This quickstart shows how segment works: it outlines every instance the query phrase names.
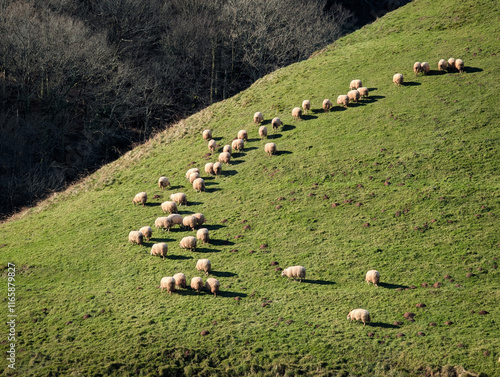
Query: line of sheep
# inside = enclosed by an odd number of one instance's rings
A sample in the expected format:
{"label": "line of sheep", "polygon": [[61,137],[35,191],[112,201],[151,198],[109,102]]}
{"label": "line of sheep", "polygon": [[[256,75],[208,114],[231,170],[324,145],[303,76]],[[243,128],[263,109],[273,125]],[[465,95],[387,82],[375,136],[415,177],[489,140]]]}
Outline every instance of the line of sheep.
{"label": "line of sheep", "polygon": [[[439,60],[437,66],[439,71],[446,71],[449,73],[453,72],[457,72],[464,73],[464,63],[462,59],[449,58],[447,62],[444,58]],[[420,73],[423,75],[430,73],[430,66],[428,62],[421,62],[416,61],[413,66],[413,70],[416,76]],[[398,86],[402,85],[404,81],[404,76],[400,73],[396,73],[393,77],[393,82]]]}

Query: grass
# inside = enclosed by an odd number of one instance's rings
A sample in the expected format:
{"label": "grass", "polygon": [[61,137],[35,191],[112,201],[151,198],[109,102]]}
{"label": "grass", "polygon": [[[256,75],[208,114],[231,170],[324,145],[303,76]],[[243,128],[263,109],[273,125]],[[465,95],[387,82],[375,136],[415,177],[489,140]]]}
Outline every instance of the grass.
{"label": "grass", "polygon": [[[210,107],[162,133],[72,187],[1,225],[0,265],[3,271],[2,297],[7,297],[7,262],[16,264],[16,371],[4,366],[2,375],[140,376],[291,375],[343,375],[414,376],[439,371],[445,364],[492,376],[499,373],[500,330],[498,326],[500,290],[498,269],[499,158],[498,61],[498,4],[491,1],[451,1],[444,2],[416,1],[343,38],[310,59],[272,73],[235,97]],[[180,209],[182,215],[201,211],[207,219],[212,242],[193,253],[179,248],[179,239],[194,232],[176,229],[168,233],[154,231],[152,240],[139,247],[127,243],[128,231],[152,224],[162,214],[159,204],[176,191],[187,192],[189,205]],[[208,150],[200,131],[211,128],[219,145],[229,144],[240,128],[248,130],[250,139],[219,178],[206,178],[207,192],[196,194],[183,177],[188,168],[217,159],[204,157]],[[188,279],[199,274],[195,268],[197,258],[209,258],[222,289],[218,297],[183,289],[171,295],[159,293],[159,279],[183,271]],[[345,110],[336,107],[327,114],[320,109],[322,100],[347,93],[349,82],[357,77],[370,89],[370,97]],[[306,282],[287,282],[270,262],[278,262],[281,268],[297,264],[307,267]],[[461,56],[466,66],[465,74],[436,72],[438,59]],[[348,311],[358,307],[368,309],[374,318],[368,326],[346,321]],[[261,142],[251,116],[261,110],[271,135]],[[300,121],[292,120],[291,109],[310,98],[314,109]],[[161,241],[170,245],[166,261],[148,255],[152,243]],[[364,283],[364,273],[374,268],[381,272],[381,287],[375,288]],[[415,77],[411,68],[416,61],[430,61],[432,73]],[[133,196],[145,190],[151,200],[145,207],[132,205]],[[155,184],[159,176],[166,175],[174,187],[162,193]],[[279,154],[269,159],[263,152],[265,142],[276,142]],[[278,115],[286,125],[274,134],[269,121]],[[407,84],[397,88],[392,82],[393,73],[403,73]],[[403,318],[405,312],[416,313],[414,323]]]}

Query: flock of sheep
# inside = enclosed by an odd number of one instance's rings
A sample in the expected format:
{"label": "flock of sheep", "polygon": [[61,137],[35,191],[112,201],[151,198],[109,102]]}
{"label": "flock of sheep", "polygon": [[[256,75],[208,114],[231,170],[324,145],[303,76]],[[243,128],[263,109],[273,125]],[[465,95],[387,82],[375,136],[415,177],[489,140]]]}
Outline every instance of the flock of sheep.
{"label": "flock of sheep", "polygon": [[[187,198],[185,193],[175,193],[170,196],[170,201],[161,202],[161,208],[164,214],[169,213],[167,217],[158,217],[155,221],[155,228],[169,231],[175,224],[193,231],[204,224],[205,218],[203,214],[197,213],[183,217],[178,214],[178,205],[187,205]],[[230,146],[225,144],[218,158],[218,162],[205,164],[204,172],[210,176],[220,176],[222,172],[222,163],[229,164],[233,151],[242,151],[245,143],[248,139],[248,131],[240,130]],[[357,79],[350,82],[350,91],[345,95],[339,95],[337,99],[337,105],[347,108],[350,102],[357,102],[363,97],[368,97],[369,93],[368,88],[362,86],[361,80]],[[179,288],[187,288],[186,276],[181,272],[171,276],[163,277],[160,282],[161,292],[165,289],[170,294]],[[208,228],[199,228],[195,236],[187,236],[181,239],[180,248],[196,251],[198,240],[206,244],[210,241]],[[191,289],[199,292],[204,288],[216,296],[221,283],[216,278],[207,278],[204,284],[201,277],[192,277],[190,284]],[[192,168],[187,171],[186,178],[197,192],[205,191],[205,183],[198,168]],[[150,240],[152,233],[152,227],[146,226],[140,229],[129,233],[129,241],[134,244],[142,245],[144,240]],[[438,70],[442,70],[464,72],[464,63],[462,59],[451,58],[447,61],[441,58],[438,63]],[[291,266],[283,270],[281,276],[302,282],[306,276],[306,269],[302,266]],[[366,309],[353,309],[347,316],[348,320],[362,321],[364,325],[372,320],[370,314]],[[304,100],[301,107],[293,107],[292,114],[293,119],[298,120],[312,108],[310,100]],[[151,255],[160,256],[164,259],[168,251],[167,243],[154,243],[151,249]],[[203,139],[208,142],[208,148],[211,154],[215,153],[217,146],[216,142],[212,137],[212,130],[203,130],[202,135]],[[199,259],[196,264],[196,268],[199,272],[203,271],[207,277],[212,270],[211,262],[207,259]],[[413,67],[415,75],[430,73],[429,62],[416,62]],[[366,273],[365,280],[377,287],[380,281],[380,273],[375,270],[371,270]],[[133,198],[133,204],[140,204],[144,206],[148,199],[146,192],[140,192]],[[277,153],[276,143],[266,143],[264,147],[265,153],[271,156]],[[163,190],[171,185],[167,177],[161,176],[158,181],[158,187]],[[280,118],[274,117],[271,122],[274,132],[284,125]],[[258,125],[264,121],[262,112],[255,112],[253,119],[254,124]],[[393,82],[397,85],[403,85],[403,74],[397,73],[393,77]],[[323,111],[328,112],[333,105],[329,99],[325,99],[322,104]],[[261,139],[267,138],[268,129],[264,126],[260,126],[258,131]]]}

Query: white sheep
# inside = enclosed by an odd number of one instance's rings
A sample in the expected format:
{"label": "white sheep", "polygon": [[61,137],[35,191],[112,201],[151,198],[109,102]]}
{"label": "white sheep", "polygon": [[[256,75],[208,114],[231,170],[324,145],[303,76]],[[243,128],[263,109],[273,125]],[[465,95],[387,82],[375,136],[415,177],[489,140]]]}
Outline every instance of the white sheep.
{"label": "white sheep", "polygon": [[177,205],[178,204],[173,201],[166,201],[162,203],[161,204],[161,208],[163,212],[163,213],[167,213],[172,214],[178,213],[178,209]]}
{"label": "white sheep", "polygon": [[207,228],[200,228],[197,232],[196,238],[204,243],[209,243],[209,232]]}
{"label": "white sheep", "polygon": [[133,204],[135,205],[140,203],[144,206],[147,201],[147,193],[145,192],[141,192],[136,194],[133,200]]}
{"label": "white sheep", "polygon": [[365,279],[368,284],[372,283],[377,287],[380,281],[380,273],[376,270],[369,270],[366,274]]}
{"label": "white sheep", "polygon": [[189,215],[184,217],[182,223],[185,228],[190,228],[194,231],[196,226],[198,225],[198,219],[195,217],[191,215]]}
{"label": "white sheep", "polygon": [[144,226],[139,229],[139,232],[141,232],[146,240],[147,241],[149,241],[152,235],[152,228],[148,226]]}
{"label": "white sheep", "polygon": [[455,69],[455,59],[453,58],[449,58],[448,61],[448,71],[454,71]]}
{"label": "white sheep", "polygon": [[268,156],[273,156],[271,155],[276,154],[277,149],[276,144],[271,142],[272,143],[266,143],[265,146],[265,154],[266,152]]}
{"label": "white sheep", "polygon": [[142,245],[144,236],[143,235],[140,231],[130,231],[129,234],[129,242],[131,242],[133,244]]}
{"label": "white sheep", "polygon": [[207,141],[211,139],[212,139],[212,131],[207,129],[203,131],[202,134],[203,139]]}
{"label": "white sheep", "polygon": [[356,90],[359,92],[359,93],[361,97],[368,97],[369,95],[369,91],[367,87],[361,87]]}
{"label": "white sheep", "polygon": [[191,280],[191,281],[190,285],[192,289],[198,291],[196,292],[200,292],[204,285],[201,277],[193,277]]}
{"label": "white sheep", "polygon": [[351,101],[357,103],[357,102],[360,98],[360,94],[358,90],[352,90],[347,93],[349,100],[350,103]]}
{"label": "white sheep", "polygon": [[446,70],[447,70],[448,66],[448,64],[446,60],[444,59],[440,59],[438,63],[438,69],[439,71]]}
{"label": "white sheep", "polygon": [[264,118],[263,119],[263,114],[260,112],[256,112],[254,115],[253,120],[255,124],[257,124],[262,123]]}
{"label": "white sheep", "polygon": [[214,163],[213,167],[214,173],[216,176],[220,176],[222,172],[222,166],[220,162],[215,162],[217,163]]}
{"label": "white sheep", "polygon": [[332,106],[333,106],[331,101],[328,99],[324,99],[322,105],[323,110],[326,112],[328,112]]}
{"label": "white sheep", "polygon": [[223,150],[223,152],[228,152],[230,154],[232,153],[232,149],[231,145],[224,145]]}
{"label": "white sheep", "polygon": [[168,249],[168,245],[165,243],[154,243],[152,247],[150,253],[151,255],[156,256],[161,256],[164,261],[166,254],[167,256]]}
{"label": "white sheep", "polygon": [[304,114],[307,114],[308,110],[309,111],[311,107],[311,102],[308,100],[304,100],[302,103],[302,109],[304,110]]}
{"label": "white sheep", "polygon": [[218,290],[219,292],[220,283],[217,279],[213,278],[208,278],[205,283],[205,289],[209,290],[210,292],[214,294],[214,297],[218,296],[217,295]]}
{"label": "white sheep", "polygon": [[393,77],[393,82],[398,86],[402,85],[404,81],[404,78],[402,74],[398,73],[396,73]]}
{"label": "white sheep", "polygon": [[265,138],[267,138],[268,131],[266,126],[260,126],[259,131],[259,135],[261,139],[261,140]]}
{"label": "white sheep", "polygon": [[191,184],[197,179],[201,177],[200,173],[198,172],[192,172],[194,173],[190,174],[189,179],[188,179]]}
{"label": "white sheep", "polygon": [[351,311],[347,314],[347,319],[351,321],[354,320],[358,321],[359,320],[363,322],[363,323],[365,327],[366,323],[371,321],[371,317],[369,312],[367,310],[363,309],[355,309]]}
{"label": "white sheep", "polygon": [[211,139],[208,144],[208,147],[209,151],[211,154],[215,152],[216,146],[217,148],[216,141],[213,139]]}
{"label": "white sheep", "polygon": [[174,290],[175,292],[175,279],[172,277],[163,277],[160,283],[161,291],[162,293],[165,288],[170,295]]}
{"label": "white sheep", "polygon": [[196,269],[199,271],[204,271],[207,276],[208,276],[211,271],[211,264],[210,260],[206,259],[198,259],[196,265]]}
{"label": "white sheep", "polygon": [[296,120],[300,120],[302,116],[302,109],[300,107],[296,107],[292,109],[292,117]]}
{"label": "white sheep", "polygon": [[428,62],[422,62],[421,65],[422,73],[425,74],[429,73],[430,71],[430,66]]}
{"label": "white sheep", "polygon": [[422,66],[420,62],[415,62],[413,66],[413,69],[416,76],[418,75],[418,73],[422,72]]}
{"label": "white sheep", "polygon": [[461,73],[465,72],[464,71],[464,63],[462,59],[456,59],[455,62],[455,68]]}
{"label": "white sheep", "polygon": [[205,172],[206,173],[211,176],[214,175],[214,163],[208,162],[210,163],[206,163],[204,168]]}
{"label": "white sheep", "polygon": [[357,89],[360,87],[362,87],[362,81],[358,79],[354,80],[352,80],[350,84],[350,90]]}
{"label": "white sheep", "polygon": [[167,217],[168,221],[170,221],[172,227],[175,225],[179,225],[179,227],[181,227],[183,222],[183,217],[179,214],[172,214]]}
{"label": "white sheep", "polygon": [[206,221],[204,215],[201,213],[194,213],[192,216],[196,218],[197,222],[198,227],[199,226],[203,225]]}
{"label": "white sheep", "polygon": [[186,288],[187,284],[186,283],[186,276],[182,273],[177,273],[173,275],[173,279],[174,277],[176,287],[182,288]]}
{"label": "white sheep", "polygon": [[237,139],[241,139],[245,141],[248,141],[248,134],[246,130],[240,130],[237,135]]}
{"label": "white sheep", "polygon": [[279,129],[279,127],[283,125],[283,124],[280,118],[278,117],[276,117],[272,119],[272,123],[273,131],[275,131]]}
{"label": "white sheep", "polygon": [[190,251],[194,251],[196,250],[197,242],[196,238],[192,236],[189,236],[182,238],[180,242],[180,247],[184,249],[189,249]]}
{"label": "white sheep", "polygon": [[180,205],[185,204],[183,205],[187,205],[187,198],[185,193],[175,193],[170,195],[170,199]]}
{"label": "white sheep", "polygon": [[161,190],[164,190],[165,188],[170,186],[170,183],[167,177],[163,176],[161,176],[158,181],[158,185]]}
{"label": "white sheep", "polygon": [[197,192],[205,191],[205,182],[203,178],[198,178],[194,180],[192,184],[194,190]]}
{"label": "white sheep", "polygon": [[218,161],[222,163],[229,164],[231,159],[231,154],[228,152],[221,152],[219,156]]}
{"label": "white sheep", "polygon": [[189,169],[186,173],[186,179],[190,180],[189,179],[189,176],[193,173],[200,173],[200,170],[197,168],[193,168]]}
{"label": "white sheep", "polygon": [[339,95],[337,99],[337,104],[342,106],[346,108],[348,108],[347,107],[349,103],[349,97],[346,95]]}
{"label": "white sheep", "polygon": [[234,150],[238,151],[238,152],[243,150],[244,148],[244,140],[238,138],[233,140],[231,145]]}
{"label": "white sheep", "polygon": [[158,229],[162,229],[168,231],[169,231],[173,224],[171,219],[168,217],[158,217],[155,221],[155,227]]}
{"label": "white sheep", "polygon": [[286,276],[288,278],[287,281],[292,277],[294,281],[296,279],[294,278],[299,278],[299,282],[301,282],[306,276],[306,269],[302,266],[292,266],[283,270],[281,274],[282,276]]}

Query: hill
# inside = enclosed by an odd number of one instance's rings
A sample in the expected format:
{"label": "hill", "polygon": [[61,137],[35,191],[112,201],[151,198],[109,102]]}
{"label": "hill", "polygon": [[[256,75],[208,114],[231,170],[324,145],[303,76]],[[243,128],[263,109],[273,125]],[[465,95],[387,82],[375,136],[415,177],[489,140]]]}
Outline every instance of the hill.
{"label": "hill", "polygon": [[[500,342],[499,311],[498,233],[499,194],[498,25],[499,3],[491,1],[450,1],[445,2],[415,1],[344,38],[309,59],[269,74],[238,95],[213,105],[140,146],[64,192],[2,224],[1,252],[3,312],[7,318],[9,263],[15,264],[15,335],[15,371],[4,365],[3,375],[143,376],[280,375],[353,375],[398,376],[446,375],[454,365],[478,374],[498,375]],[[176,191],[186,191],[189,204],[180,208],[181,214],[204,213],[212,242],[192,252],[179,249],[180,238],[195,233],[187,230],[154,231],[152,240],[139,247],[127,243],[128,231],[152,224],[161,213],[160,204]],[[212,129],[219,146],[228,145],[240,129],[248,130],[250,139],[218,178],[206,177],[207,192],[196,194],[184,176],[187,169],[215,160],[200,135],[203,129]],[[209,258],[222,287],[218,297],[185,289],[170,295],[157,289],[161,278],[182,271],[189,278],[200,275],[194,267],[198,258]],[[328,113],[321,109],[322,100],[347,93],[351,79],[361,79],[371,95],[346,110],[336,106]],[[304,282],[287,282],[277,269],[293,265],[304,265],[308,273]],[[465,60],[465,72],[437,72],[437,60],[451,56]],[[348,312],[355,308],[369,309],[373,321],[365,326],[345,320]],[[263,112],[270,140],[260,140],[251,116],[257,111]],[[301,121],[292,120],[291,109],[307,98],[314,106]],[[166,260],[148,255],[153,242],[167,242],[170,251]],[[429,61],[432,71],[426,76],[412,74],[414,61]],[[381,272],[380,287],[365,284],[364,275],[371,268]],[[132,197],[145,190],[150,198],[146,206],[132,206]],[[168,176],[173,187],[163,193],[156,186],[160,175]],[[275,142],[279,153],[271,158],[264,154],[264,143]],[[391,81],[396,71],[405,74],[406,84],[397,88]],[[269,123],[277,115],[286,124],[274,134]]]}

